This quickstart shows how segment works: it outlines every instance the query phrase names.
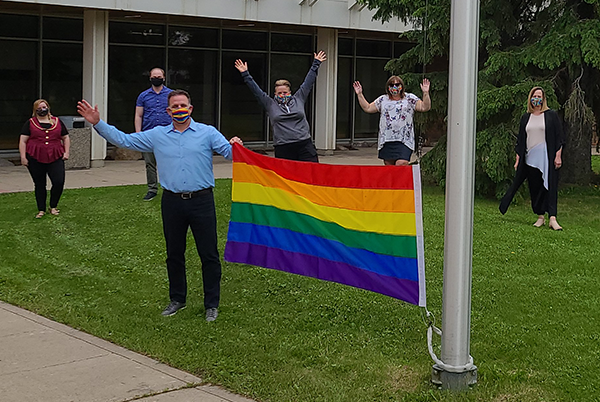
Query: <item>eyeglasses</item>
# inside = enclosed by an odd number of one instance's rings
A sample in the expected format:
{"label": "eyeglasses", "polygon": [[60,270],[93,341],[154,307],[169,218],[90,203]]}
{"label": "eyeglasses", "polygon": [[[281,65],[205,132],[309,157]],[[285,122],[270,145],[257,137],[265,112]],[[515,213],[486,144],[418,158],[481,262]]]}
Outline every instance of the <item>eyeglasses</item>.
{"label": "eyeglasses", "polygon": [[401,88],[402,86],[402,84],[398,83],[392,83],[391,85],[390,83],[388,87],[391,88]]}

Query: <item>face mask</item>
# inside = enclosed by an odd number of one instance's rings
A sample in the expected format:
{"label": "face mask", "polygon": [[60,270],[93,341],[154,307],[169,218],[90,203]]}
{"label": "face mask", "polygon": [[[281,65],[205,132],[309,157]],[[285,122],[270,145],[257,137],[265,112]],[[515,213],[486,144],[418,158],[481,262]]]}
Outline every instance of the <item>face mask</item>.
{"label": "face mask", "polygon": [[531,98],[531,103],[533,107],[541,106],[543,102],[543,98],[538,97],[535,97]]}
{"label": "face mask", "polygon": [[47,108],[41,108],[43,109],[38,109],[36,110],[36,114],[39,116],[44,116],[48,115],[49,111]]}
{"label": "face mask", "polygon": [[291,98],[291,94],[287,94],[283,95],[275,95],[275,99],[280,103],[283,104],[287,104]]}
{"label": "face mask", "polygon": [[178,123],[185,123],[190,117],[190,112],[189,108],[180,108],[173,110],[171,110],[173,122],[174,121]]}
{"label": "face mask", "polygon": [[393,95],[397,95],[401,92],[402,88],[402,85],[398,84],[394,84],[389,86],[389,92]]}
{"label": "face mask", "polygon": [[160,87],[164,83],[164,79],[162,78],[151,78],[150,80],[152,85],[156,87]]}

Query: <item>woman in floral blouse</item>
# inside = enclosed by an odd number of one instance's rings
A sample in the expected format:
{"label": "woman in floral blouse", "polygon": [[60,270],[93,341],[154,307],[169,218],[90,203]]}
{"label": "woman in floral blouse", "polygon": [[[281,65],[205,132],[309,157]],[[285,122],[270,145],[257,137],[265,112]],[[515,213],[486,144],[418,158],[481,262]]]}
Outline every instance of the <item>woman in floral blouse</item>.
{"label": "woman in floral blouse", "polygon": [[379,158],[383,160],[385,165],[408,165],[411,155],[415,148],[413,116],[415,111],[425,112],[431,109],[431,100],[429,95],[430,83],[428,79],[424,79],[421,85],[423,93],[423,101],[411,93],[405,93],[404,84],[401,78],[397,76],[391,76],[386,83],[386,94],[377,98],[374,102],[370,103],[365,99],[360,82],[356,81],[353,85],[361,108],[367,113],[381,113],[379,125],[378,146]]}

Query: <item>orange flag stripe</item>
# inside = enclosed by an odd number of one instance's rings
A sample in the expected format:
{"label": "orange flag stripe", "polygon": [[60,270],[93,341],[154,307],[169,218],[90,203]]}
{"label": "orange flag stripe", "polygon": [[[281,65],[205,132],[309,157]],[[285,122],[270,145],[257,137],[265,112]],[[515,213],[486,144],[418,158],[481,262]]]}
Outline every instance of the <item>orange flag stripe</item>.
{"label": "orange flag stripe", "polygon": [[293,195],[299,196],[317,205],[358,211],[414,213],[414,190],[396,189],[372,189],[332,187],[302,183],[284,178],[273,171],[244,163],[234,162],[233,166],[235,181],[256,184],[266,187],[277,188]]}

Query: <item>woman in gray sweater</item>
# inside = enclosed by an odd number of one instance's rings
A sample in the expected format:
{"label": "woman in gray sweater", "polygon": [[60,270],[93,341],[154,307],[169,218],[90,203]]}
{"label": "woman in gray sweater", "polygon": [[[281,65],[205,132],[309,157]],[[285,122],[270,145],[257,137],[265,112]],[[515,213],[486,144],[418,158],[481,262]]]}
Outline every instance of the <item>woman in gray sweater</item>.
{"label": "woman in gray sweater", "polygon": [[326,52],[320,51],[314,54],[314,61],[304,81],[298,90],[292,95],[289,81],[282,79],[275,81],[275,96],[271,97],[258,86],[248,71],[248,64],[239,59],[235,61],[235,66],[242,75],[243,79],[259,102],[265,109],[269,117],[273,130],[275,157],[285,159],[303,161],[318,162],[317,152],[311,138],[309,125],[305,113],[305,104],[316,80],[318,68],[326,59]]}

